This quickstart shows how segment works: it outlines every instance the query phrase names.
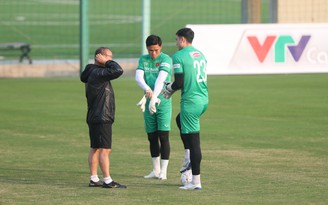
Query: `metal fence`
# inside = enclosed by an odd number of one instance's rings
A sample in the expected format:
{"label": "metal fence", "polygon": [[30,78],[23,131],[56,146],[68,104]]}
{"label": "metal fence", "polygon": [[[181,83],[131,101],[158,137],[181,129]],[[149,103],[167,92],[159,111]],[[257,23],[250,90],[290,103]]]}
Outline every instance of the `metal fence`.
{"label": "metal fence", "polygon": [[[86,0],[1,0],[0,5],[0,65],[16,63],[22,58],[22,63],[29,63],[28,55],[34,62],[41,61],[54,62],[60,60],[74,60],[79,61],[81,51],[80,46],[80,3]],[[179,0],[152,0],[150,6],[150,32],[161,36],[164,43],[163,50],[170,55],[176,51],[174,40],[176,30],[188,24],[228,24],[251,23],[280,23],[327,22],[328,5],[326,0]],[[143,42],[142,31],[142,0],[88,0],[88,29],[89,33],[88,39],[87,56],[92,59],[94,50],[100,46],[109,46],[113,51],[116,58],[138,58],[142,51]],[[17,43],[28,44],[30,51],[22,48]]]}

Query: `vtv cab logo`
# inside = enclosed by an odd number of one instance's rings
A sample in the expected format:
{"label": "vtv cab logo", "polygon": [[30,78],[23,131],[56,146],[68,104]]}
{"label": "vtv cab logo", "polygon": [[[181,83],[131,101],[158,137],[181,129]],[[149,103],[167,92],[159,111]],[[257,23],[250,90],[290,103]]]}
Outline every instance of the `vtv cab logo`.
{"label": "vtv cab logo", "polygon": [[247,38],[253,49],[258,59],[261,63],[263,63],[269,52],[273,44],[274,44],[274,61],[277,63],[282,63],[286,61],[286,56],[287,52],[284,51],[287,47],[289,51],[295,62],[299,61],[305,48],[309,41],[311,37],[310,35],[303,35],[297,44],[295,42],[293,38],[289,35],[283,35],[279,36],[273,35],[271,35],[266,37],[263,43],[264,44],[261,44],[256,36],[248,36]]}

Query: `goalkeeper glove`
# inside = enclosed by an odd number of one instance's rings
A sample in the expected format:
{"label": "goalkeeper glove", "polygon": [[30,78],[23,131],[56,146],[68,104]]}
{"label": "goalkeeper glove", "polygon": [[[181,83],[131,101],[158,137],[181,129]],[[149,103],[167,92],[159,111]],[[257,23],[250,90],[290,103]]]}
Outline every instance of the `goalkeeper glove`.
{"label": "goalkeeper glove", "polygon": [[164,86],[165,85],[161,92],[161,94],[162,94],[164,98],[169,99],[173,94],[175,92],[171,87],[173,83],[171,82],[164,82]]}
{"label": "goalkeeper glove", "polygon": [[139,106],[143,113],[145,111],[146,97],[145,95],[144,95],[141,100],[137,103],[137,106]]}
{"label": "goalkeeper glove", "polygon": [[158,105],[159,105],[161,101],[156,97],[154,97],[150,100],[149,107],[148,106],[150,114],[152,114],[156,113],[157,109],[156,111],[156,102],[158,107]]}

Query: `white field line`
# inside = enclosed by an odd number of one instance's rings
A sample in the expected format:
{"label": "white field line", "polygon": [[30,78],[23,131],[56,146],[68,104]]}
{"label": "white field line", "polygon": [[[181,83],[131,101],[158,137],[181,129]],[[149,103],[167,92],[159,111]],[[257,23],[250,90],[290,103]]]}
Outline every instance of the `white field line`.
{"label": "white field line", "polygon": [[[50,45],[32,45],[32,49],[34,48],[41,49],[58,48],[62,49],[71,48],[79,48],[79,44],[54,44]],[[113,47],[123,47],[127,48],[134,47],[139,47],[140,45],[136,43],[119,43],[115,44],[89,44],[90,47],[98,47],[102,46]]]}
{"label": "white field line", "polygon": [[[79,48],[79,44],[60,44],[42,45],[34,45],[33,43],[32,48],[42,49],[57,48],[61,49],[65,49],[69,48],[73,49],[77,49]],[[112,47],[127,48],[136,47],[140,47],[140,44],[138,43],[114,43],[112,44],[91,44],[88,46],[93,47],[97,47],[106,46],[110,48]],[[174,42],[169,42],[164,44],[166,45],[164,46],[174,46],[177,44]]]}
{"label": "white field line", "polygon": [[[0,21],[0,25],[13,26],[76,26],[80,25],[79,18],[78,14],[67,14],[69,15],[63,14],[29,14],[19,14],[15,19],[17,20],[13,20],[5,21],[7,20]],[[140,16],[113,15],[91,15],[89,25],[97,25],[120,24],[128,24],[139,23],[142,21],[142,17]],[[29,20],[34,18],[43,19],[42,16],[45,16],[47,20]]]}
{"label": "white field line", "polygon": [[[24,5],[38,5],[43,4],[47,5],[56,4],[73,5],[79,5],[80,0],[24,0]],[[10,0],[12,1],[0,2],[0,5],[22,5],[22,0]]]}

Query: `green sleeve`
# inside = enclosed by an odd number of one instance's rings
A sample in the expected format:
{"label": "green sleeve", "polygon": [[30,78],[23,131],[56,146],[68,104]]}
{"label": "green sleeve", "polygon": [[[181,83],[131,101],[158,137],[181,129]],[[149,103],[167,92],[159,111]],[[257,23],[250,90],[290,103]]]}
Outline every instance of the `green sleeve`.
{"label": "green sleeve", "polygon": [[160,66],[159,71],[162,70],[163,70],[169,73],[170,74],[171,74],[172,68],[172,60],[168,55],[164,55],[163,61],[162,61]]}
{"label": "green sleeve", "polygon": [[173,57],[173,65],[174,73],[183,73],[183,65],[181,59],[179,55],[176,55],[179,53],[176,53]]}
{"label": "green sleeve", "polygon": [[138,65],[137,69],[144,70],[144,58],[142,55],[139,59]]}

